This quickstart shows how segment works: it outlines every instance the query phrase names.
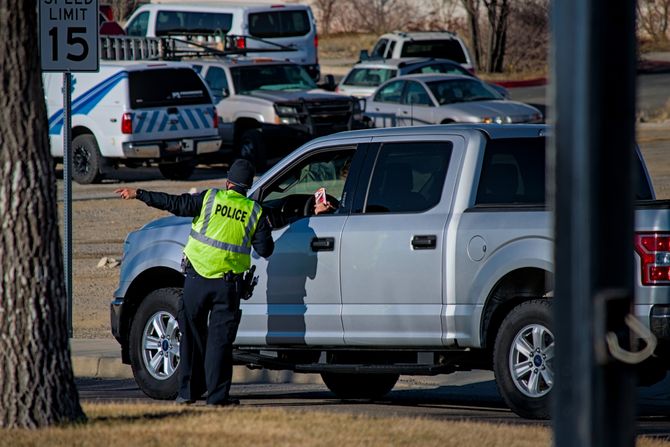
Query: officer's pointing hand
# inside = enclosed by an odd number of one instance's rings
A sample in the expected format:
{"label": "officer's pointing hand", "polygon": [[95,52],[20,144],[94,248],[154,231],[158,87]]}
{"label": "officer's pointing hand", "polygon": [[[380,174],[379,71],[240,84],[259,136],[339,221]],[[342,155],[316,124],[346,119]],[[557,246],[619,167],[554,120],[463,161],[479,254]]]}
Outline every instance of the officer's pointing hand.
{"label": "officer's pointing hand", "polygon": [[132,188],[120,188],[115,190],[115,193],[119,194],[120,197],[125,200],[134,199],[137,197],[137,190]]}

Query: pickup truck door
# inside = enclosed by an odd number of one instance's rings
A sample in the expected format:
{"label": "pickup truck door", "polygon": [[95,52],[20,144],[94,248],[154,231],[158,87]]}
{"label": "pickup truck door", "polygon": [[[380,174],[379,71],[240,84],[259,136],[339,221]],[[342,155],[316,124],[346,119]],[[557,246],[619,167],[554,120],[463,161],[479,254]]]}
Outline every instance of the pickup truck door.
{"label": "pickup truck door", "polygon": [[442,319],[446,271],[446,251],[445,229],[451,214],[451,205],[464,142],[459,136],[451,140],[427,136],[411,136],[405,141],[397,137],[374,138],[361,172],[350,217],[344,227],[341,250],[342,317],[346,345],[377,346],[431,346],[442,345]]}
{"label": "pickup truck door", "polygon": [[[259,281],[252,298],[242,306],[244,316],[236,340],[237,345],[294,345],[343,344],[343,330],[341,318],[340,264],[339,260],[342,229],[348,216],[347,194],[349,188],[348,173],[356,152],[356,145],[343,145],[311,152],[290,163],[262,187],[262,203],[273,224],[274,252],[267,261],[253,253],[252,263],[257,266]],[[339,210],[326,214],[313,216],[313,202],[307,203],[317,189],[325,187],[330,202]]]}

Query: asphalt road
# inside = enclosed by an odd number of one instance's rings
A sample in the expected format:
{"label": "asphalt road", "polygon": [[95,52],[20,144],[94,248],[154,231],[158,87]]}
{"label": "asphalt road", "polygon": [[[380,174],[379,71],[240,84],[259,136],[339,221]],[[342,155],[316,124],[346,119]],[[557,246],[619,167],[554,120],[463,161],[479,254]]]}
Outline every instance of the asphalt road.
{"label": "asphalt road", "polygon": [[[655,73],[653,74],[644,74],[638,75],[637,90],[637,109],[650,111],[666,107],[670,107],[670,73]],[[547,86],[531,87],[515,88],[509,89],[511,99],[531,104],[540,108],[543,113],[545,113],[548,101],[547,94]],[[618,92],[612,92],[614,96]]]}
{"label": "asphalt road", "polygon": [[[307,384],[256,384],[234,385],[230,394],[241,399],[241,405],[258,408],[279,408],[289,410],[342,412],[380,417],[400,416],[429,418],[440,420],[467,420],[490,423],[550,425],[549,421],[532,421],[519,418],[507,408],[498,393],[489,372],[457,373],[458,377],[449,384],[437,382],[431,384],[410,378],[403,378],[390,394],[378,401],[343,401],[336,398],[323,385]],[[670,440],[670,400],[662,388],[667,389],[668,379],[656,387],[639,389],[641,395],[638,409],[637,428],[639,434]],[[146,398],[131,379],[87,379],[79,378],[77,382],[81,398],[86,402],[102,402],[133,401],[146,403],[157,402]],[[466,379],[474,375],[484,380],[474,381]],[[202,401],[195,405],[205,405]]]}

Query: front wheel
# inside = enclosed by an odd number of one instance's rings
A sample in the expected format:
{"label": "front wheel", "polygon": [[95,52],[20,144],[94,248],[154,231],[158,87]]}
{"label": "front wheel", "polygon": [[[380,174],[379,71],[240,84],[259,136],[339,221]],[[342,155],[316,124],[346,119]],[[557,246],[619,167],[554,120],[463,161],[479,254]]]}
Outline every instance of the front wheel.
{"label": "front wheel", "polygon": [[181,288],[162,288],[152,292],[145,297],[138,309],[130,328],[129,350],[131,365],[136,382],[142,391],[148,396],[155,399],[171,400],[176,398],[178,391],[178,370],[180,363],[179,349],[181,336],[177,320],[178,310],[182,292]]}
{"label": "front wheel", "polygon": [[521,417],[532,419],[547,419],[550,415],[550,396],[554,383],[554,339],[552,328],[551,301],[538,299],[524,302],[513,309],[503,321],[495,342],[493,359],[496,382],[500,393],[510,408]]}
{"label": "front wheel", "polygon": [[360,374],[338,373],[329,373],[323,372],[321,376],[328,389],[341,399],[378,399],[389,393],[393,389],[399,378],[399,374]]}

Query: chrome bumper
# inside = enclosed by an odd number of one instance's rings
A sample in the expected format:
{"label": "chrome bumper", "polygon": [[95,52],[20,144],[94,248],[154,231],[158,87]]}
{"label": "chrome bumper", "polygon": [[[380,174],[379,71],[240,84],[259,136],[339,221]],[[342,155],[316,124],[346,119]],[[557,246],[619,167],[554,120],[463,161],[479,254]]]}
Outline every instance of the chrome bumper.
{"label": "chrome bumper", "polygon": [[218,151],[221,145],[221,138],[217,137],[216,138],[200,139],[188,139],[161,141],[127,142],[122,144],[124,156],[128,158],[158,159],[172,155],[192,155],[210,153]]}

